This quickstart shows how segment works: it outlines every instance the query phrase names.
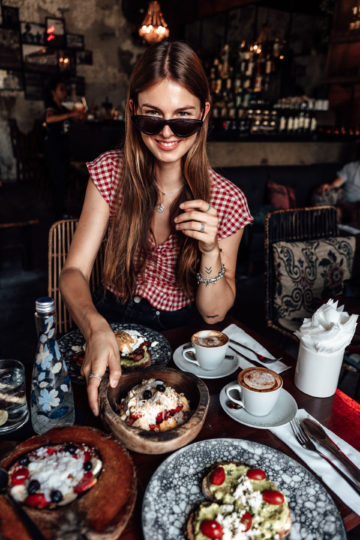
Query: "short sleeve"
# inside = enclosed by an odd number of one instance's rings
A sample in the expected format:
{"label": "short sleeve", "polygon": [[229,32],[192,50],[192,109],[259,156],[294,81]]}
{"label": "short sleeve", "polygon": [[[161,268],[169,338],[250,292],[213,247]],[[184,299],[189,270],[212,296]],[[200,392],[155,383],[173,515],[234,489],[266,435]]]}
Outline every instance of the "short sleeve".
{"label": "short sleeve", "polygon": [[219,220],[218,235],[219,239],[228,237],[234,234],[254,220],[250,213],[245,195],[237,186],[214,171],[210,169],[210,177],[212,185],[211,196],[211,203],[217,210]]}
{"label": "short sleeve", "polygon": [[343,166],[342,169],[337,172],[337,176],[342,178],[346,183],[355,172],[356,168],[358,167],[358,163],[356,162],[350,162]]}
{"label": "short sleeve", "polygon": [[123,173],[124,163],[122,151],[109,151],[102,154],[92,161],[86,163],[90,176],[94,184],[110,207],[110,214],[114,214],[115,207],[120,201],[121,196],[117,201],[118,186]]}

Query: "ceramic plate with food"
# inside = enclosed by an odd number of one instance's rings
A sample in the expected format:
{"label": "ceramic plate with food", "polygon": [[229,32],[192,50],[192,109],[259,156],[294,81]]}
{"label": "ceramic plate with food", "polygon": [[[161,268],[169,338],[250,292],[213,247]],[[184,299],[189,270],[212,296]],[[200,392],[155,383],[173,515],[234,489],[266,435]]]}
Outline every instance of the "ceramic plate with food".
{"label": "ceramic plate with food", "polygon": [[157,540],[184,539],[186,526],[190,515],[204,500],[202,480],[216,463],[231,461],[241,462],[252,468],[259,468],[265,471],[269,480],[275,483],[279,490],[286,495],[290,510],[292,526],[288,539],[309,538],[325,540],[346,540],[346,533],[341,517],[333,500],[322,484],[306,469],[297,462],[278,450],[255,442],[238,439],[212,439],[193,443],[173,453],[160,465],[153,475],[147,487],[143,501],[142,516],[143,531],[145,540]]}
{"label": "ceramic plate with food", "polygon": [[[172,354],[171,348],[169,342],[163,335],[156,331],[141,325],[130,323],[111,323],[110,325],[116,335],[119,349],[124,349],[122,362],[122,366],[125,372],[132,369],[141,369],[150,365],[155,367],[166,366],[170,361]],[[83,384],[84,380],[80,370],[84,357],[84,339],[79,329],[70,332],[59,338],[59,346],[62,353],[68,366],[71,377],[73,381]],[[123,334],[129,334],[130,339]]]}

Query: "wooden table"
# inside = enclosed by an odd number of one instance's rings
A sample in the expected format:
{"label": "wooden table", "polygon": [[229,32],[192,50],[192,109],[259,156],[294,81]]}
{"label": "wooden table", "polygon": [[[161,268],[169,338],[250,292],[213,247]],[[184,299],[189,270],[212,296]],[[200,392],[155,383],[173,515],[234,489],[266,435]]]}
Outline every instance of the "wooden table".
{"label": "wooden table", "polygon": [[[293,395],[297,402],[299,408],[304,408],[324,425],[328,427],[360,451],[360,405],[344,394],[338,391],[335,396],[328,398],[313,398],[299,391],[293,384],[295,360],[283,352],[273,343],[269,342],[247,328],[238,321],[228,317],[224,322],[214,327],[221,329],[231,323],[236,323],[260,342],[276,356],[282,356],[285,362],[293,367],[282,374],[285,389]],[[226,415],[219,402],[219,393],[223,386],[236,378],[235,373],[225,378],[210,380],[205,381],[209,389],[211,398],[209,410],[203,428],[195,441],[212,438],[231,437],[259,442],[281,451],[306,466],[284,443],[269,431],[245,426],[236,422]],[[131,452],[136,467],[138,479],[138,496],[135,510],[125,530],[121,536],[121,540],[142,540],[141,519],[141,508],[144,492],[149,481],[156,468],[167,458],[169,454],[163,454],[158,456],[138,454]],[[76,423],[104,429],[99,418],[94,418],[88,406],[84,386],[74,385],[74,392],[77,410]],[[174,350],[189,339],[193,332],[200,328],[183,327],[163,332]],[[332,495],[344,521],[345,527],[348,531],[360,524],[360,517],[348,508],[333,492]],[[18,440],[23,440],[32,433],[23,429],[11,435]],[[0,439],[0,455],[15,444]],[[172,361],[169,367],[175,367]]]}

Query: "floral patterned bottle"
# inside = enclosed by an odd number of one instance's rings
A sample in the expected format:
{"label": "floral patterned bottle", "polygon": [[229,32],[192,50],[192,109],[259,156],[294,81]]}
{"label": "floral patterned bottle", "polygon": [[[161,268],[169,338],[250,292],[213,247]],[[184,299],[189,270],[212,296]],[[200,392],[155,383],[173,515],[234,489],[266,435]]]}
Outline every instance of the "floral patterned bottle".
{"label": "floral patterned bottle", "polygon": [[41,297],[35,301],[35,320],[38,336],[38,345],[32,375],[31,404],[31,418],[33,429],[37,434],[41,434],[55,427],[61,427],[74,424],[75,416],[74,404],[71,383],[66,364],[62,357],[56,340],[55,323],[55,304],[53,299],[48,297]]}

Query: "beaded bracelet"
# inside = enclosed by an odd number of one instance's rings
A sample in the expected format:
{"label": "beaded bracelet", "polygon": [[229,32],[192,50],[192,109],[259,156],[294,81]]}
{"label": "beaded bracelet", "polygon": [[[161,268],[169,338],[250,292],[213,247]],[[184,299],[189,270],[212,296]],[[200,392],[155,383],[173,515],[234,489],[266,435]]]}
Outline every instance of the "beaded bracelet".
{"label": "beaded bracelet", "polygon": [[196,275],[197,280],[197,284],[203,283],[207,286],[208,286],[212,283],[214,283],[221,279],[224,275],[226,269],[223,263],[219,272],[217,276],[208,279],[203,277],[201,273],[199,271]]}

